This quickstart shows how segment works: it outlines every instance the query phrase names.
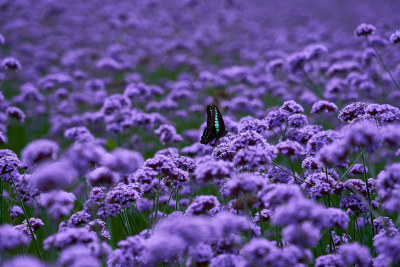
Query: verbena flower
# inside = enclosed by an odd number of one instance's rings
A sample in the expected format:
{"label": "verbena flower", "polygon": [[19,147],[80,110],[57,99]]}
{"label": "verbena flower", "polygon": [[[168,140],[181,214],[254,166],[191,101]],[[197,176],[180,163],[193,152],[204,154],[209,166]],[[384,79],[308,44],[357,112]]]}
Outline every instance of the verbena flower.
{"label": "verbena flower", "polygon": [[2,60],[2,64],[1,64],[4,69],[8,71],[17,71],[21,69],[21,65],[19,61],[16,58],[12,57],[7,57]]}
{"label": "verbena flower", "polygon": [[211,161],[206,162],[202,163],[199,163],[197,168],[195,172],[195,177],[200,181],[205,182],[222,180],[231,176],[232,175],[234,170],[233,165],[231,162],[227,162],[222,160],[213,160]]}
{"label": "verbena flower", "polygon": [[338,118],[342,121],[345,122],[350,122],[355,119],[359,116],[365,114],[365,109],[366,111],[367,105],[364,103],[360,102],[356,102],[351,104],[350,104],[340,110]]}
{"label": "verbena flower", "polygon": [[19,255],[21,256],[16,256],[13,258],[4,262],[2,266],[5,267],[21,267],[25,266],[36,267],[45,267],[46,265],[38,259],[28,255]]}
{"label": "verbena flower", "polygon": [[24,123],[26,115],[25,114],[22,110],[17,107],[13,106],[14,107],[8,107],[6,110],[6,112],[9,118],[13,118],[17,120],[22,123]]}
{"label": "verbena flower", "polygon": [[22,246],[27,245],[30,241],[29,237],[21,231],[16,230],[11,224],[4,224],[0,226],[0,251],[7,251]]}
{"label": "verbena flower", "polygon": [[265,207],[270,209],[274,209],[291,201],[296,201],[304,197],[303,196],[299,186],[294,185],[282,184],[269,184],[264,187],[258,194],[258,196],[262,201]]}
{"label": "verbena flower", "polygon": [[286,141],[282,141],[280,142],[275,146],[277,153],[285,156],[299,156],[303,154],[304,153],[304,149],[302,145],[295,141],[287,140]]}
{"label": "verbena flower", "polygon": [[294,128],[298,128],[302,127],[307,124],[308,124],[308,121],[306,116],[302,114],[293,114],[288,117],[288,125]]}
{"label": "verbena flower", "polygon": [[375,33],[376,28],[372,25],[371,24],[361,23],[356,29],[354,32],[355,35],[360,37],[361,36],[368,36]]}
{"label": "verbena flower", "polygon": [[231,179],[226,182],[224,190],[226,195],[229,196],[237,196],[241,194],[249,194],[253,192],[258,192],[264,185],[267,181],[264,177],[250,173],[240,173]]}
{"label": "verbena flower", "polygon": [[308,247],[312,247],[316,246],[318,242],[321,237],[321,233],[312,223],[308,222],[304,222],[300,224],[294,224],[286,226],[282,231],[282,238],[287,241],[293,244],[298,246],[307,248]]}
{"label": "verbena flower", "polygon": [[400,41],[400,30],[396,30],[392,35],[391,33],[390,39],[390,43],[395,44],[399,43]]}
{"label": "verbena flower", "polygon": [[175,127],[171,126],[173,125],[163,124],[156,130],[154,132],[158,137],[160,140],[162,144],[175,143],[182,141],[184,139],[178,134],[177,133]]}
{"label": "verbena flower", "polygon": [[60,266],[76,266],[83,265],[89,267],[95,267],[100,265],[100,262],[98,258],[94,255],[91,248],[82,244],[76,244],[78,245],[73,245],[68,247],[61,252],[58,260],[58,264],[60,264]]}
{"label": "verbena flower", "polygon": [[349,266],[354,264],[358,266],[366,266],[364,267],[370,266],[370,262],[371,258],[369,249],[366,247],[361,245],[356,242],[352,242],[354,243],[347,244],[341,245],[343,246],[338,247],[338,252],[341,257],[343,261],[344,265]]}
{"label": "verbena flower", "polygon": [[55,160],[59,152],[59,147],[57,143],[51,140],[43,139],[39,139],[31,142],[21,151],[21,158],[24,163],[31,168],[40,163],[44,161],[51,160]]}
{"label": "verbena flower", "polygon": [[62,189],[67,187],[73,184],[76,180],[78,175],[74,168],[73,168],[69,162],[65,161],[55,162],[56,163],[45,164],[41,166],[36,170],[32,176],[32,181],[34,185],[38,189],[43,192],[47,192],[53,190]]}
{"label": "verbena flower", "polygon": [[264,145],[249,146],[242,149],[237,152],[233,159],[233,163],[239,166],[243,166],[243,168],[248,170],[259,169],[266,169],[265,165],[271,163],[274,158],[276,157],[275,152],[276,154],[276,148],[268,144]]}
{"label": "verbena flower", "polygon": [[195,197],[191,203],[186,210],[185,214],[192,215],[214,215],[220,211],[220,206],[221,206],[218,200],[215,196],[200,195],[200,196]]}
{"label": "verbena flower", "polygon": [[46,208],[47,212],[51,215],[54,220],[57,220],[64,216],[69,215],[74,205],[76,198],[74,194],[59,190],[52,191],[40,194],[38,200],[41,205]]}
{"label": "verbena flower", "polygon": [[368,211],[368,208],[366,200],[363,197],[359,195],[353,194],[348,195],[350,196],[346,196],[344,197],[340,200],[339,207],[346,208],[347,208],[354,212],[362,212],[364,213]]}
{"label": "verbena flower", "polygon": [[100,187],[102,186],[109,187],[118,182],[119,182],[120,178],[119,174],[114,172],[108,168],[106,167],[99,167],[90,172],[87,177],[87,180],[90,186],[95,187]]}
{"label": "verbena flower", "polygon": [[22,211],[21,207],[17,206],[13,206],[10,210],[10,217],[12,218],[16,218],[23,214],[23,209]]}
{"label": "verbena flower", "polygon": [[378,196],[382,203],[385,210],[393,212],[400,212],[400,192],[399,188],[400,182],[400,163],[393,163],[395,164],[388,165],[378,174],[377,178]]}
{"label": "verbena flower", "polygon": [[332,188],[336,182],[335,181],[328,173],[328,175],[324,173],[314,173],[309,175],[308,175],[305,180],[308,183],[304,183],[301,185],[303,189],[307,192],[307,196],[314,199],[318,199],[324,195],[328,195],[333,193],[333,189]]}
{"label": "verbena flower", "polygon": [[311,113],[321,113],[336,112],[338,109],[337,105],[335,103],[324,100],[319,100],[313,104],[311,111]]}

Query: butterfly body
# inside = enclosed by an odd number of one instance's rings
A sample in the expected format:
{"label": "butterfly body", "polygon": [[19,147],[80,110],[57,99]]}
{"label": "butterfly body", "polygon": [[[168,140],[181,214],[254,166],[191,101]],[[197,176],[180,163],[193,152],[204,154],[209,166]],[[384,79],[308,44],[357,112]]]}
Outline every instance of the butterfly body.
{"label": "butterfly body", "polygon": [[212,106],[208,105],[207,108],[207,124],[206,129],[205,129],[201,138],[200,143],[204,144],[208,144],[209,143],[213,140],[217,140],[226,135],[227,133],[223,119],[221,114],[217,106],[213,105]]}

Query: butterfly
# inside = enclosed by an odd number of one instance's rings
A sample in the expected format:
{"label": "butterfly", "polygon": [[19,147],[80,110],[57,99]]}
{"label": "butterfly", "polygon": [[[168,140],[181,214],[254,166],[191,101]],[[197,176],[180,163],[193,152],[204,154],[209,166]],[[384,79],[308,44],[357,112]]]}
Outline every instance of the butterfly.
{"label": "butterfly", "polygon": [[200,141],[201,144],[206,144],[210,143],[214,139],[218,141],[218,139],[219,139],[227,134],[227,132],[225,128],[225,124],[221,114],[217,106],[215,105],[209,106],[211,105],[207,105],[207,125],[204,131]]}

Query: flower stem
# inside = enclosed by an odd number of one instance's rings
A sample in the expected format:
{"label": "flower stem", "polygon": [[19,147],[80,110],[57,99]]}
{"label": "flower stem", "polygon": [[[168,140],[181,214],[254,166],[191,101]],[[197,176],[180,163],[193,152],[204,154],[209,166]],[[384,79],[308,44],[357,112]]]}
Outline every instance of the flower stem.
{"label": "flower stem", "polygon": [[375,234],[373,222],[372,204],[371,203],[371,196],[368,183],[367,173],[365,161],[365,157],[363,153],[362,157],[364,172],[364,177],[366,185],[367,191],[368,200],[369,204],[370,214],[371,225],[372,233],[372,238],[373,238]]}
{"label": "flower stem", "polygon": [[307,182],[304,180],[294,175],[283,168],[278,164],[274,162],[272,162],[274,166],[275,166],[288,174],[292,176],[296,179],[308,184],[312,186],[314,185],[314,184]]}
{"label": "flower stem", "polygon": [[175,201],[175,211],[178,211],[179,195],[179,190],[177,189],[174,191],[176,192]]}
{"label": "flower stem", "polygon": [[391,79],[397,88],[398,89],[400,90],[400,87],[396,80],[394,78],[391,72],[384,62],[382,57],[378,51],[371,43],[368,38],[368,36],[366,36],[366,39],[370,47],[372,47],[380,62],[385,70],[389,75]]}
{"label": "flower stem", "polygon": [[171,192],[168,200],[166,205],[165,206],[163,210],[163,212],[162,219],[164,217],[166,210],[169,205],[171,199],[174,191],[175,190],[171,189]]}
{"label": "flower stem", "polygon": [[161,178],[159,176],[158,180],[157,193],[156,197],[155,210],[154,219],[152,224],[154,225],[157,220],[158,210],[159,203],[160,187],[160,182]]}
{"label": "flower stem", "polygon": [[13,178],[11,174],[9,175],[11,179],[15,190],[20,203],[26,220],[30,231],[31,236],[35,246],[37,254],[41,261],[43,261],[36,238],[35,237],[30,223],[26,209],[24,204],[20,196],[16,186]]}
{"label": "flower stem", "polygon": [[0,224],[3,224],[3,195],[2,197],[3,193],[3,181],[4,180],[0,179]]}
{"label": "flower stem", "polygon": [[338,180],[332,188],[333,189],[337,186],[340,181],[350,172],[353,167],[357,162],[359,159],[363,154],[365,150],[365,148],[363,148],[354,161],[351,165],[345,172]]}

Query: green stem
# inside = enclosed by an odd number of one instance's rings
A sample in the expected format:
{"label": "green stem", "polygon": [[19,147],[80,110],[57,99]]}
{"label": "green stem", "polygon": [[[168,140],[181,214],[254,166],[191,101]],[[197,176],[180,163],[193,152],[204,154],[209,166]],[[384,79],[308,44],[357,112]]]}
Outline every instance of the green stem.
{"label": "green stem", "polygon": [[369,204],[370,214],[371,225],[372,233],[373,234],[372,237],[373,238],[375,234],[373,222],[372,204],[371,203],[371,196],[368,183],[367,172],[365,162],[365,157],[363,153],[362,157],[364,172],[364,177],[366,185],[367,191],[368,200]]}
{"label": "green stem", "polygon": [[274,162],[272,162],[274,166],[275,166],[288,174],[292,176],[296,179],[308,184],[312,186],[314,185],[314,184],[307,182],[304,180],[294,175],[283,168],[278,164]]}
{"label": "green stem", "polygon": [[155,212],[153,219],[153,221],[152,225],[154,225],[157,220],[158,210],[159,201],[160,189],[160,182],[161,178],[159,176],[158,178],[157,195],[156,195]]}
{"label": "green stem", "polygon": [[144,215],[136,206],[133,206],[135,210],[147,225],[148,228],[151,228],[151,224],[150,223],[146,217]]}
{"label": "green stem", "polygon": [[43,261],[38,244],[31,226],[27,212],[24,204],[20,196],[16,186],[13,178],[10,173],[10,179],[11,179],[15,190],[20,203],[26,220],[30,231],[31,236],[35,246],[37,254],[41,261]]}
{"label": "green stem", "polygon": [[293,176],[295,178],[295,182],[297,185],[297,178],[296,180],[297,175],[296,177],[295,173],[292,161],[291,162],[290,155],[288,158],[291,170],[292,170]]}
{"label": "green stem", "polygon": [[263,221],[262,222],[261,208],[260,208],[258,212],[259,214],[259,220],[261,231],[261,236],[265,235],[264,234]]}
{"label": "green stem", "polygon": [[118,216],[120,220],[126,235],[126,236],[130,236],[130,233],[129,235],[128,230],[126,224],[123,219],[120,213],[119,216]]}
{"label": "green stem", "polygon": [[175,211],[178,211],[179,195],[179,190],[177,189],[174,191],[176,192],[175,201],[176,202],[175,205]]}
{"label": "green stem", "polygon": [[333,189],[337,186],[340,181],[350,172],[353,167],[357,162],[359,159],[363,154],[365,150],[365,148],[363,148],[354,161],[351,165],[345,172],[338,180],[332,188]]}
{"label": "green stem", "polygon": [[400,86],[399,85],[393,76],[391,72],[384,62],[382,57],[378,51],[370,42],[368,38],[368,36],[366,36],[366,39],[370,47],[372,47],[380,62],[385,70],[389,75],[391,79],[397,88],[398,89],[400,90]]}
{"label": "green stem", "polygon": [[174,191],[175,190],[171,189],[171,192],[168,200],[166,205],[165,206],[163,210],[163,213],[162,218],[163,218],[166,212],[167,207],[168,207]]}
{"label": "green stem", "polygon": [[362,240],[361,233],[359,227],[357,218],[355,218],[355,221],[358,234],[359,238],[359,241],[362,245]]}

